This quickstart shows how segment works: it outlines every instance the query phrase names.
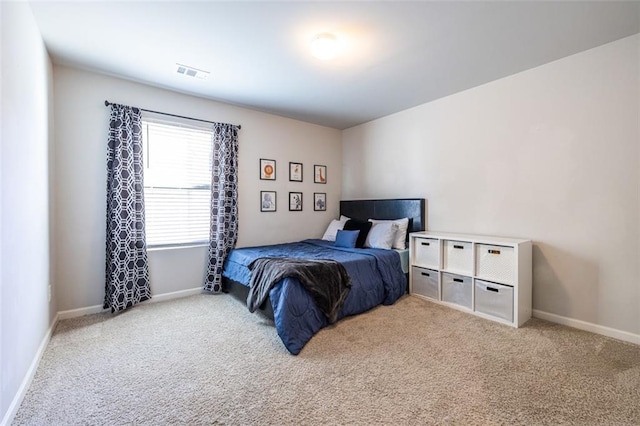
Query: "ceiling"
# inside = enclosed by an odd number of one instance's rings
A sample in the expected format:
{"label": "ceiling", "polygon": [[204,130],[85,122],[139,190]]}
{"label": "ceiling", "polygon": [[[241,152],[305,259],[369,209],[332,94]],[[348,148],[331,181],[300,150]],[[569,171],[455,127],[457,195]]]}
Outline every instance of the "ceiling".
{"label": "ceiling", "polygon": [[[481,1],[463,2],[335,2],[268,1],[202,2],[83,2],[31,1],[32,10],[54,63],[91,70],[177,91],[340,129],[346,128],[421,104],[640,32],[640,2],[485,2]],[[320,61],[309,54],[308,44],[316,33],[331,31],[342,41],[342,51],[334,61]],[[184,77],[176,72],[176,62],[211,72],[207,80]]]}

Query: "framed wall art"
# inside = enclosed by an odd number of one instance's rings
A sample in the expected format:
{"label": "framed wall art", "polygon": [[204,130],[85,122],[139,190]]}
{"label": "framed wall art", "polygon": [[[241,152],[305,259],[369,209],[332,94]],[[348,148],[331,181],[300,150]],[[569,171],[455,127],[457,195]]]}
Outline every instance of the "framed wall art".
{"label": "framed wall art", "polygon": [[260,191],[260,212],[275,212],[277,208],[277,204],[276,191]]}
{"label": "framed wall art", "polygon": [[304,181],[303,180],[303,163],[289,162],[289,181],[300,182]]}
{"label": "framed wall art", "polygon": [[289,211],[302,211],[303,209],[303,196],[302,192],[289,192]]}
{"label": "framed wall art", "polygon": [[326,211],[326,193],[314,193],[314,211]]}
{"label": "framed wall art", "polygon": [[260,159],[260,180],[276,180],[276,161],[269,159]]}
{"label": "framed wall art", "polygon": [[327,178],[327,167],[324,165],[314,165],[314,183],[317,183],[326,184]]}

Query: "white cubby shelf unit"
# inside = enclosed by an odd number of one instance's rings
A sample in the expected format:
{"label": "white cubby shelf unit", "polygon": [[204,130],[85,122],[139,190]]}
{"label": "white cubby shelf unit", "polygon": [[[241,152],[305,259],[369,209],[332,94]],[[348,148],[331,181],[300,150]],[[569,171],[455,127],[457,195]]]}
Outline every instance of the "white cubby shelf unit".
{"label": "white cubby shelf unit", "polygon": [[530,240],[498,237],[424,231],[410,234],[410,294],[482,317],[514,327],[519,327],[532,317],[532,244]]}

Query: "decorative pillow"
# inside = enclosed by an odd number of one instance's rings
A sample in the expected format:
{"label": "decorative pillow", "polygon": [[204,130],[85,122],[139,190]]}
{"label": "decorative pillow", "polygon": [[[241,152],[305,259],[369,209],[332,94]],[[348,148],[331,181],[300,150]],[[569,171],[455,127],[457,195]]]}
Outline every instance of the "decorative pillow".
{"label": "decorative pillow", "polygon": [[397,226],[395,237],[392,248],[397,249],[406,249],[406,239],[409,222],[409,218],[401,218],[403,219],[391,220],[382,220],[370,219],[368,220],[374,224],[381,223],[395,223]]}
{"label": "decorative pillow", "polygon": [[340,220],[332,220],[326,230],[321,240],[335,241],[337,231],[343,229],[345,223],[350,219],[345,216],[340,216]]}
{"label": "decorative pillow", "polygon": [[366,240],[367,235],[372,227],[372,223],[367,221],[362,221],[355,219],[349,219],[345,224],[343,230],[356,230],[360,231],[356,243],[356,247],[363,248]]}
{"label": "decorative pillow", "polygon": [[391,249],[395,240],[396,234],[398,227],[396,223],[392,222],[381,222],[372,224],[371,229],[367,236],[364,246],[367,247],[385,249]]}
{"label": "decorative pillow", "polygon": [[334,245],[337,247],[342,247],[353,248],[356,246],[356,242],[360,231],[354,230],[355,231],[338,230],[337,233]]}
{"label": "decorative pillow", "polygon": [[337,240],[336,239],[336,235],[339,230],[343,229],[344,225],[344,223],[338,220],[333,219],[330,223],[327,228],[322,238],[322,240],[333,241]]}

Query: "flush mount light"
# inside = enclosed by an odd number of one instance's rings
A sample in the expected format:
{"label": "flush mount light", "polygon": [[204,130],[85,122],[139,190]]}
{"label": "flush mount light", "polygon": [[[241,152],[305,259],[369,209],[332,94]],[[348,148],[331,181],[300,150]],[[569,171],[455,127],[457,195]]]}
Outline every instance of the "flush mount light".
{"label": "flush mount light", "polygon": [[176,63],[176,72],[183,75],[197,78],[203,80],[207,80],[208,76],[209,76],[210,72],[203,70],[198,69],[182,64]]}
{"label": "flush mount light", "polygon": [[327,60],[332,59],[337,55],[338,51],[338,41],[335,35],[330,33],[320,33],[314,37],[311,43],[311,51],[314,56],[319,59],[323,60]]}

